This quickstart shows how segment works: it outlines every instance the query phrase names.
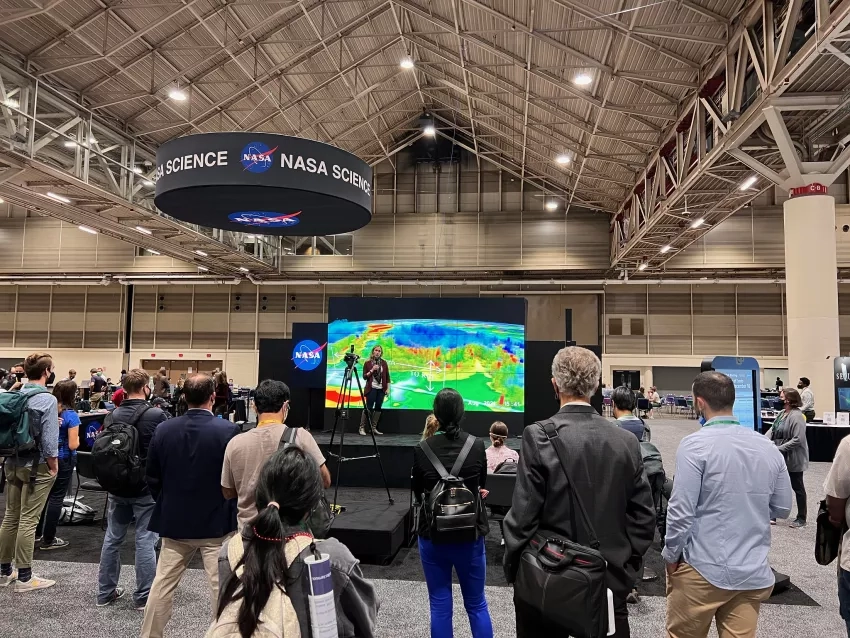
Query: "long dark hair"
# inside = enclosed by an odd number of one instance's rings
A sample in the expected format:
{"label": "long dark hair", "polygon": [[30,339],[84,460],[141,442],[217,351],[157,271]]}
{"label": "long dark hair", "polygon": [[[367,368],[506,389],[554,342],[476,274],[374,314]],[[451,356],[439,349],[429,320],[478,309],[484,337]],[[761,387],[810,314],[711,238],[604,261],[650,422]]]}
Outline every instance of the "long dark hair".
{"label": "long dark hair", "polygon": [[318,502],[323,492],[319,468],[314,460],[297,447],[292,446],[271,456],[262,468],[256,491],[257,516],[246,525],[243,535],[245,542],[244,555],[238,566],[245,568],[240,579],[234,573],[225,586],[218,610],[219,617],[229,603],[241,599],[237,622],[242,638],[251,638],[259,624],[259,617],[274,588],[287,581],[288,573],[284,550],[286,533],[298,526]]}
{"label": "long dark hair", "polygon": [[433,412],[440,425],[439,430],[443,431],[445,435],[451,438],[456,438],[459,436],[460,424],[464,414],[464,405],[462,397],[457,391],[451,388],[444,388],[438,392],[434,400],[433,408]]}

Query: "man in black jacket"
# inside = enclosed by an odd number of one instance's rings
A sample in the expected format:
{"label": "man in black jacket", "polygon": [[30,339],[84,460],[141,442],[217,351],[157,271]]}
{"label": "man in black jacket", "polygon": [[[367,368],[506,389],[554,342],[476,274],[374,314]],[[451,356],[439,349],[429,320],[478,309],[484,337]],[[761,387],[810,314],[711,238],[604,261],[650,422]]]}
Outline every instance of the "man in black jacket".
{"label": "man in black jacket", "polygon": [[[590,405],[590,398],[595,393],[601,374],[601,362],[591,351],[578,347],[567,347],[558,352],[552,363],[552,382],[562,408],[552,419],[568,451],[567,460],[575,489],[581,498],[600,544],[600,550],[607,562],[607,586],[613,592],[617,638],[626,638],[630,635],[626,599],[633,586],[644,555],[654,538],[655,515],[650,487],[644,472],[639,442],[635,436],[602,418]],[[576,512],[577,538],[572,530],[570,493],[566,477],[552,444],[541,427],[536,424],[525,428],[512,507],[504,522],[505,552],[504,564],[507,580],[514,583],[524,549],[538,530],[553,533],[583,544],[589,544],[588,536],[581,524],[581,516]],[[533,610],[527,608],[515,597],[518,638],[560,635],[564,632]]]}
{"label": "man in black jacket", "polygon": [[[130,524],[135,517],[135,556],[136,590],[133,595],[135,608],[141,611],[145,607],[156,568],[155,544],[158,538],[157,534],[148,528],[155,502],[147,485],[133,492],[117,494],[110,493],[107,514],[108,525],[100,558],[97,606],[102,607],[113,603],[124,595],[124,588],[118,587],[121,565],[120,550]],[[146,459],[151,440],[158,425],[169,417],[161,410],[147,404],[150,397],[149,376],[143,369],[133,369],[126,375],[123,386],[127,398],[111,414],[112,422],[133,423],[138,431],[139,451],[142,460]]]}
{"label": "man in black jacket", "polygon": [[218,553],[224,541],[236,528],[236,501],[225,499],[220,488],[220,482],[225,450],[229,441],[239,433],[239,428],[227,420],[214,417],[212,411],[216,388],[212,378],[203,374],[194,374],[185,381],[183,392],[189,408],[184,416],[172,419],[158,428],[150,447],[147,462],[147,481],[156,500],[151,526],[163,539],[156,575],[145,611],[141,634],[142,638],[161,638],[172,613],[174,592],[194,555],[200,550],[210,587],[210,600],[214,618],[218,594]]}

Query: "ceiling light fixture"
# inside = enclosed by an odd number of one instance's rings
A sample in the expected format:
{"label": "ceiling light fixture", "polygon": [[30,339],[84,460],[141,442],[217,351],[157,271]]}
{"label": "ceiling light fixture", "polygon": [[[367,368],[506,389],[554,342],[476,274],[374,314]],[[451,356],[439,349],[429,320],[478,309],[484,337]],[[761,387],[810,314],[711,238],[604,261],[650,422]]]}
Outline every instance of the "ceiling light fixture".
{"label": "ceiling light fixture", "polygon": [[152,235],[152,231],[141,226],[136,226],[135,229],[140,232],[147,235]]}
{"label": "ceiling light fixture", "polygon": [[424,127],[423,132],[424,135],[430,137],[435,137],[436,135],[436,128],[432,125],[428,125]]}
{"label": "ceiling light fixture", "polygon": [[161,255],[161,253],[155,250],[147,248],[146,250],[150,253],[157,256]]}
{"label": "ceiling light fixture", "polygon": [[68,204],[72,203],[70,199],[61,195],[51,192],[47,192],[46,197],[62,203]]}
{"label": "ceiling light fixture", "polygon": [[173,100],[182,102],[188,99],[186,92],[178,88],[173,88],[175,89],[170,90],[168,94],[169,98]]}
{"label": "ceiling light fixture", "polygon": [[202,272],[207,272],[209,269],[203,266],[198,266],[198,270]]}
{"label": "ceiling light fixture", "polygon": [[740,190],[743,191],[749,190],[753,186],[754,186],[757,181],[757,175],[752,175],[745,180],[740,186]]}
{"label": "ceiling light fixture", "polygon": [[558,207],[558,202],[554,200],[550,200],[545,203],[545,208],[550,211],[555,211]]}
{"label": "ceiling light fixture", "polygon": [[641,271],[645,271],[648,266],[648,265],[645,261],[638,266],[638,270]]}
{"label": "ceiling light fixture", "polygon": [[143,169],[139,167],[133,167],[132,170],[133,173],[137,174],[141,174],[143,173]]}
{"label": "ceiling light fixture", "polygon": [[664,254],[670,251],[671,250],[671,246],[669,245],[665,245],[660,249],[660,253]]}
{"label": "ceiling light fixture", "polygon": [[694,220],[691,226],[692,229],[696,229],[703,225],[704,221],[704,218],[699,218],[695,220]]}
{"label": "ceiling light fixture", "polygon": [[5,106],[10,107],[8,108],[18,109],[20,105],[19,101],[13,98],[6,98],[3,102]]}
{"label": "ceiling light fixture", "polygon": [[1,198],[3,197],[0,197],[0,204],[3,204],[4,202],[5,201]]}
{"label": "ceiling light fixture", "polygon": [[571,159],[569,155],[568,155],[564,153],[558,155],[555,159],[556,163],[561,165],[565,165],[571,163]]}
{"label": "ceiling light fixture", "polygon": [[239,267],[239,270],[246,273],[250,272],[249,269],[248,269],[244,267]]}
{"label": "ceiling light fixture", "polygon": [[208,257],[208,255],[207,253],[199,249],[194,251],[196,254],[202,257]]}
{"label": "ceiling light fixture", "polygon": [[400,68],[408,70],[413,69],[415,65],[413,61],[410,57],[404,57],[400,63]]}
{"label": "ceiling light fixture", "polygon": [[153,181],[149,180],[143,180],[143,185],[147,187],[152,187],[155,185]]}
{"label": "ceiling light fixture", "polygon": [[593,81],[592,76],[586,73],[581,73],[575,77],[573,81],[575,85],[582,86],[586,86],[590,85]]}
{"label": "ceiling light fixture", "polygon": [[64,141],[63,144],[65,148],[74,148],[77,146],[77,142],[69,139]]}
{"label": "ceiling light fixture", "polygon": [[79,228],[78,229],[87,233],[95,235],[99,233],[96,230],[86,226],[81,225],[77,227]]}

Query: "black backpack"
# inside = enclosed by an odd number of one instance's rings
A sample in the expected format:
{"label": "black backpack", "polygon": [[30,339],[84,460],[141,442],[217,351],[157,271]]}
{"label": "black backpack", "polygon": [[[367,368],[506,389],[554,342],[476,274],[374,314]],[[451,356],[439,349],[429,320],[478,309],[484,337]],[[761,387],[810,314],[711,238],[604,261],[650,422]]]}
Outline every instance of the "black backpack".
{"label": "black backpack", "polygon": [[430,539],[434,544],[469,542],[477,540],[479,535],[477,525],[480,503],[479,495],[470,490],[458,475],[475,441],[475,437],[469,434],[450,472],[448,472],[425,440],[420,442],[420,446],[434,468],[441,477],[423,500],[424,513],[429,527]]}
{"label": "black backpack", "polygon": [[139,432],[136,426],[146,411],[154,407],[148,404],[138,407],[129,419],[114,420],[115,411],[107,415],[101,432],[97,437],[92,447],[91,455],[94,474],[100,484],[107,492],[120,495],[140,492],[145,486],[145,463],[140,454]]}

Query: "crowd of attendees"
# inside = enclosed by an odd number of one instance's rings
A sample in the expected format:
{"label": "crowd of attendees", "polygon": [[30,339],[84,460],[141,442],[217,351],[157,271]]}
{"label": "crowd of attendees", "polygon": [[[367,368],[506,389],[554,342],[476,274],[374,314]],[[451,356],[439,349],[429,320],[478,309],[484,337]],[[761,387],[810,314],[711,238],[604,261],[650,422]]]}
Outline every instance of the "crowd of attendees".
{"label": "crowd of attendees", "polygon": [[[438,391],[413,461],[412,488],[416,499],[418,548],[429,596],[432,638],[452,637],[452,573],[456,574],[474,638],[494,636],[485,591],[488,475],[505,472],[517,474],[512,504],[503,521],[504,569],[508,583],[526,583],[541,541],[551,547],[586,548],[604,558],[604,586],[611,594],[614,623],[609,635],[629,637],[628,603],[636,600],[635,582],[654,577],[644,567],[644,555],[659,538],[667,581],[666,634],[673,638],[706,637],[713,620],[721,637],[755,635],[760,604],[770,595],[775,579],[768,562],[771,522],[789,516],[796,492],[798,513],[793,528],[806,524],[806,496],[801,480],[808,463],[801,395],[791,388],[781,394],[785,409],[766,436],[741,426],[732,413],[736,394],[732,379],[718,372],[702,372],[693,383],[694,407],[704,427],[683,439],[677,452],[675,481],[668,477],[647,423],[635,412],[637,395],[625,386],[610,391],[615,421],[601,417],[590,404],[601,374],[600,360],[589,350],[568,346],[552,362],[552,385],[562,407],[551,419],[524,428],[520,455],[507,445],[508,427],[499,421],[490,426],[490,446],[463,430],[464,400],[454,388]],[[325,539],[313,520],[331,479],[323,454],[308,430],[286,426],[290,389],[280,381],[263,380],[253,392],[257,426],[247,432],[223,417],[232,398],[226,374],[191,374],[172,389],[164,369],[151,378],[143,369],[122,370],[120,399],[104,424],[103,437],[127,424],[136,431],[140,478],[127,489],[110,489],[95,605],[110,606],[127,594],[119,584],[121,548],[132,523],[135,536],[135,582],[131,604],[142,613],[141,637],[162,637],[172,616],[175,591],[193,556],[200,553],[209,586],[210,637],[312,634],[308,564],[328,556],[338,636],[375,636],[380,600],[351,552],[336,539]],[[35,449],[5,457],[5,513],[0,529],[0,585],[19,593],[49,588],[57,583],[32,572],[34,548],[53,551],[69,544],[55,535],[63,500],[71,481],[80,438],[75,371],[56,383],[51,355],[37,352],[12,369],[11,392],[20,391],[39,433]],[[517,637],[566,635],[562,617],[542,607],[519,585],[514,591]],[[829,515],[836,526],[846,525],[850,492],[850,437],[841,444],[827,484]],[[839,581],[840,611],[850,630],[850,553],[845,542]],[[166,398],[183,402],[185,408],[176,419],[153,403]],[[94,368],[90,386],[93,401],[109,384]],[[0,450],[8,422],[0,409]],[[598,612],[592,596],[584,614]]]}

